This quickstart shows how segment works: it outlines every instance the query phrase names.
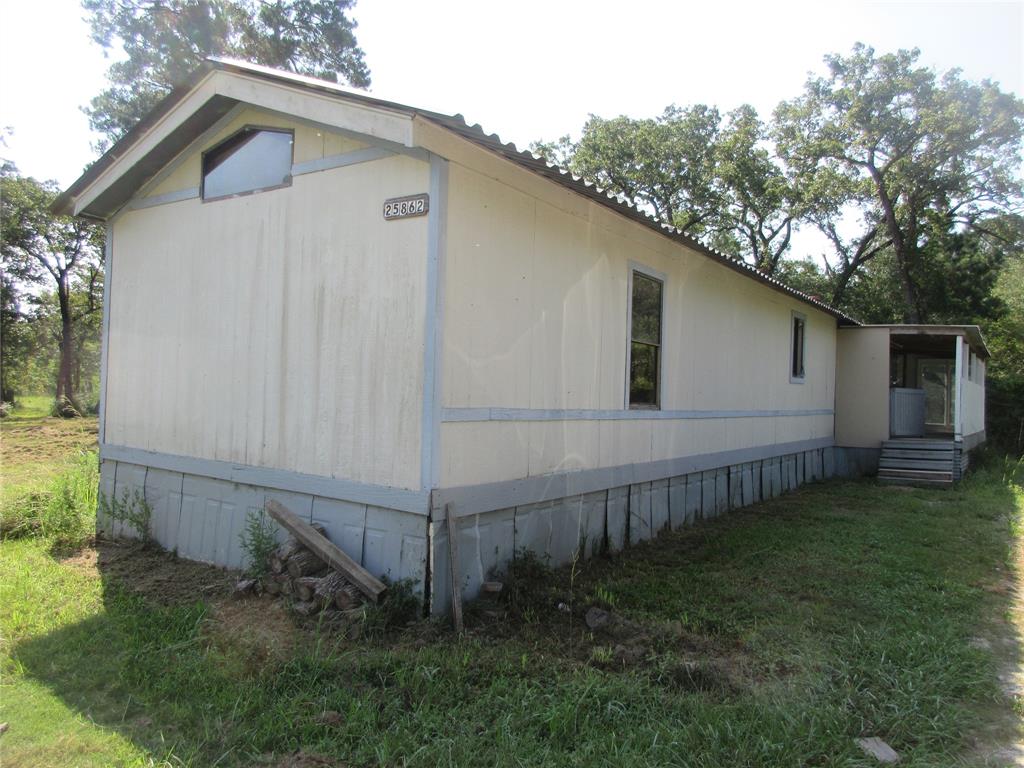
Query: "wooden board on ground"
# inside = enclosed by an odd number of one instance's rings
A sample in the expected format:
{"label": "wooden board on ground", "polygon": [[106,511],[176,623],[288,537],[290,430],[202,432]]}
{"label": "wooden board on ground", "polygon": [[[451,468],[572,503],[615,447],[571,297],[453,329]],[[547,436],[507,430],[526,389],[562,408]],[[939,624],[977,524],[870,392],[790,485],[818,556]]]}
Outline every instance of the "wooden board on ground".
{"label": "wooden board on ground", "polygon": [[314,529],[310,524],[296,516],[275,500],[266,500],[266,510],[271,516],[312,552],[331,567],[339,571],[371,601],[377,603],[386,591],[385,585],[367,571],[359,564]]}

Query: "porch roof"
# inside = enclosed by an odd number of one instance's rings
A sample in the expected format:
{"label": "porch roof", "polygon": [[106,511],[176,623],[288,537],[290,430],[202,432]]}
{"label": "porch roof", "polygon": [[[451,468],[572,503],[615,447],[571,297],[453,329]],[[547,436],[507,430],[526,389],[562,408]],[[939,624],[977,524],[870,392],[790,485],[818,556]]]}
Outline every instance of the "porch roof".
{"label": "porch roof", "polygon": [[973,351],[984,359],[988,359],[990,354],[979,326],[975,325],[940,325],[918,324],[876,324],[861,326],[867,328],[888,328],[891,336],[918,336],[935,338],[944,337],[961,337],[965,339]]}

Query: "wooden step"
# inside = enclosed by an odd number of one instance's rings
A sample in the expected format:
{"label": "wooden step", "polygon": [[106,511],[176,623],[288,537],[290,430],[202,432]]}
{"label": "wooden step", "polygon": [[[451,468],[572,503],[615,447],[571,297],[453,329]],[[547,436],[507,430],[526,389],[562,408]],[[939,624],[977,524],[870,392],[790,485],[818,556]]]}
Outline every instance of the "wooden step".
{"label": "wooden step", "polygon": [[886,468],[879,470],[878,477],[925,479],[944,480],[952,481],[952,471],[942,471],[911,469],[900,469]]}
{"label": "wooden step", "polygon": [[952,480],[941,480],[923,479],[905,478],[885,477],[879,476],[878,481],[880,484],[887,485],[912,486],[930,488],[951,488],[953,484]]}
{"label": "wooden step", "polygon": [[906,459],[919,459],[934,460],[938,459],[953,460],[954,453],[952,449],[942,451],[936,450],[932,451],[918,450],[903,450],[886,448],[881,451],[881,458]]}
{"label": "wooden step", "polygon": [[906,459],[892,458],[885,456],[881,456],[879,466],[886,466],[895,468],[910,469],[919,468],[941,470],[945,468],[951,468],[954,462],[951,457],[931,460],[921,459]]}
{"label": "wooden step", "polygon": [[908,450],[921,450],[928,451],[937,450],[944,451],[953,450],[954,444],[952,440],[938,440],[914,439],[912,440],[891,440],[883,441],[882,446],[883,450],[887,449]]}

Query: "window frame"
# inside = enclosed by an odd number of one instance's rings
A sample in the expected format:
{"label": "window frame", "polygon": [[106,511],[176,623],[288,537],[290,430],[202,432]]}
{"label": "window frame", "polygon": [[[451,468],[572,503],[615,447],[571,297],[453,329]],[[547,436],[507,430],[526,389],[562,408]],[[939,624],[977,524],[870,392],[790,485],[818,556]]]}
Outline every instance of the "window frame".
{"label": "window frame", "polygon": [[[667,275],[637,262],[628,261],[626,328],[626,359],[624,385],[624,409],[629,410],[661,410],[662,400],[664,357],[666,288],[668,284]],[[657,349],[657,379],[655,389],[655,402],[651,404],[642,403],[632,404],[631,399],[631,387],[633,311],[633,299],[634,277],[638,273],[648,279],[658,282],[661,286],[661,297],[659,317],[659,335]]]}
{"label": "window frame", "polygon": [[[789,326],[790,353],[788,362],[789,380],[791,384],[803,384],[806,380],[806,359],[808,323],[806,314],[792,310]],[[796,361],[796,325],[798,321],[803,329],[800,336],[800,375],[794,374],[794,365]]]}
{"label": "window frame", "polygon": [[[213,202],[256,194],[291,187],[294,176],[292,170],[294,163],[295,141],[295,132],[293,128],[253,124],[246,124],[202,152],[200,162],[200,199],[202,203]],[[280,184],[211,197],[206,197],[206,179],[207,175],[206,166],[207,156],[215,152],[224,145],[247,131],[280,133],[289,135],[291,139],[290,146],[289,171],[284,181]]]}

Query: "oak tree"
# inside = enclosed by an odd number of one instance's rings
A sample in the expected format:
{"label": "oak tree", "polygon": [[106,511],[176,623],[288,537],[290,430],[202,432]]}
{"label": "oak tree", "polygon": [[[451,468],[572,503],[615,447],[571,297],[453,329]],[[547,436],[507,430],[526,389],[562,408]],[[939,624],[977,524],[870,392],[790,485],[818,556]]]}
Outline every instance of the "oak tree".
{"label": "oak tree", "polygon": [[92,128],[105,136],[105,145],[119,138],[176,86],[180,84],[207,56],[226,56],[333,81],[343,81],[355,87],[367,87],[370,82],[369,71],[355,36],[356,23],[349,15],[355,0],[83,0],[93,39],[107,51],[123,46],[125,58],[114,62],[108,70],[109,87],[96,96],[86,109]]}

